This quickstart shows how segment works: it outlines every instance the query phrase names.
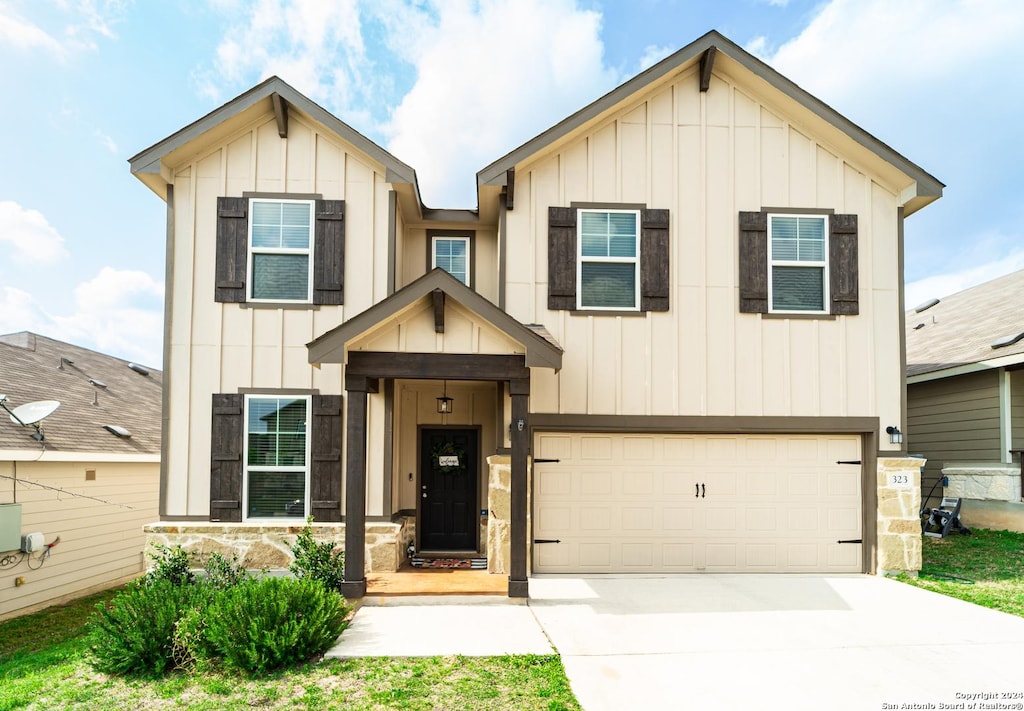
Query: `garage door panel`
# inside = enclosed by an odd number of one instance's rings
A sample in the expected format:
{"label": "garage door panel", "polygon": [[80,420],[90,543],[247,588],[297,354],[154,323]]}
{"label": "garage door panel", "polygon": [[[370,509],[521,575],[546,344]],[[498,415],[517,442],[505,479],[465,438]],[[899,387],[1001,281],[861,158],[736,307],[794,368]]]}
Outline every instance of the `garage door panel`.
{"label": "garage door panel", "polygon": [[859,460],[860,440],[855,436],[746,436],[541,434],[535,440],[539,457],[559,453],[560,462],[534,464],[534,538],[560,540],[558,544],[537,544],[533,558],[535,572],[609,573],[622,572],[861,572],[861,545],[835,541],[861,538],[860,466],[835,464],[839,460]]}

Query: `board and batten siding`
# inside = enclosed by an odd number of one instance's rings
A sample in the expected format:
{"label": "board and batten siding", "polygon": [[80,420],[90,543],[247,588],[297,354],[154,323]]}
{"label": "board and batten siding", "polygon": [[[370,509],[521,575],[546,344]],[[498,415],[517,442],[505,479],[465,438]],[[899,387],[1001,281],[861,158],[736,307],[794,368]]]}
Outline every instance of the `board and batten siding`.
{"label": "board and batten siding", "polygon": [[[5,502],[22,504],[22,533],[41,532],[47,544],[60,537],[49,558],[37,569],[30,568],[27,561],[0,570],[0,585],[5,591],[0,598],[0,619],[24,613],[112,586],[143,572],[144,525],[156,520],[158,513],[159,464],[155,462],[140,463],[84,462],[16,462],[17,484],[6,478],[0,484]],[[27,482],[34,482],[112,502],[104,503],[31,485]],[[14,463],[2,462],[0,473],[10,477],[15,474]],[[86,470],[95,471],[95,480],[86,480]],[[23,577],[24,585],[16,586],[14,580]],[[33,557],[32,566],[38,566],[38,559]]]}
{"label": "board and batten siding", "polygon": [[[269,113],[173,169],[173,272],[172,276],[167,370],[173,373],[168,388],[169,418],[167,455],[166,516],[206,516],[209,510],[211,394],[237,392],[239,388],[280,389],[317,389],[323,394],[340,394],[343,389],[340,364],[326,364],[316,369],[309,365],[306,344],[388,295],[388,221],[390,184],[385,181],[385,169],[342,142],[334,133],[293,113],[290,117],[288,139],[280,139],[273,115]],[[345,200],[345,244],[344,305],[276,309],[214,302],[214,278],[218,196],[240,196],[248,192],[307,195],[318,194],[328,200]]]}
{"label": "board and batten siding", "polygon": [[[923,496],[927,496],[946,462],[1000,462],[1000,418],[999,377],[996,369],[961,376],[912,384],[908,386],[908,404],[906,442],[909,454],[920,454],[927,458],[922,480]],[[941,496],[941,485],[936,487],[934,496]]]}
{"label": "board and batten siding", "polygon": [[[891,168],[835,130],[811,118],[803,108],[760,85],[746,86],[717,66],[708,93],[699,92],[696,70],[685,71],[610,115],[586,133],[577,133],[535,160],[516,167],[516,209],[507,213],[507,310],[522,323],[543,323],[566,351],[559,373],[535,368],[531,393],[532,412],[631,415],[815,416],[878,416],[883,426],[901,421],[898,195],[902,188]],[[670,306],[668,312],[618,316],[591,316],[548,309],[548,208],[576,203],[639,204],[669,211]],[[859,216],[859,315],[818,318],[773,318],[739,312],[738,255],[738,213],[767,207],[818,209]],[[807,125],[791,122],[791,116],[807,118]]]}
{"label": "board and batten siding", "polygon": [[[494,229],[477,228],[473,225],[450,228],[460,234],[469,231],[473,233],[472,246],[474,253],[472,260],[474,265],[473,282],[473,290],[496,305],[498,301],[498,263],[497,234]],[[429,271],[428,255],[429,246],[426,228],[414,227],[399,232],[396,254],[398,289],[402,288],[425,274]],[[447,230],[445,225],[430,225],[430,231],[442,234]]]}

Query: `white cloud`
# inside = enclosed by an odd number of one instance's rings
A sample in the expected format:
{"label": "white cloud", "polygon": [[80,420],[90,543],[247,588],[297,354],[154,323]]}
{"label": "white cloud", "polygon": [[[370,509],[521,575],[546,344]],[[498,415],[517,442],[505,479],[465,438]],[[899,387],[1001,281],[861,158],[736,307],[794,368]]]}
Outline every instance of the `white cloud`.
{"label": "white cloud", "polygon": [[119,150],[117,144],[112,137],[97,129],[95,133],[96,138],[100,141],[101,145],[112,154],[117,154]]}
{"label": "white cloud", "polygon": [[[599,14],[579,8],[573,0],[494,0],[477,3],[438,3],[436,19],[421,17],[417,40],[407,48],[408,58],[417,68],[417,81],[391,116],[389,151],[416,168],[425,203],[440,207],[471,207],[476,205],[474,173],[495,159],[596,98],[613,86],[617,76],[604,66]],[[507,53],[500,48],[515,48]]]}
{"label": "white cloud", "polygon": [[12,201],[0,201],[0,247],[6,244],[13,253],[14,260],[21,263],[50,263],[68,256],[62,236],[48,222],[43,214],[35,210],[27,209]]}
{"label": "white cloud", "polygon": [[61,315],[47,312],[30,293],[11,287],[0,287],[0,333],[30,331],[53,337],[101,352],[157,367],[162,363],[161,349],[163,313],[162,309],[163,285],[144,272],[105,267],[92,279],[78,285],[74,290],[74,301],[68,313]]}
{"label": "white cloud", "polygon": [[1017,249],[994,261],[985,263],[957,272],[935,275],[911,282],[906,285],[906,306],[909,310],[931,298],[941,298],[1024,268],[1024,249]]}
{"label": "white cloud", "polygon": [[42,29],[28,20],[15,14],[13,8],[5,4],[0,4],[0,45],[24,52],[39,49],[59,59],[63,59],[65,55],[65,48],[59,41]]}
{"label": "white cloud", "polygon": [[639,71],[643,71],[657,63],[674,52],[679,48],[667,47],[660,47],[651,45],[646,47],[639,63]]}

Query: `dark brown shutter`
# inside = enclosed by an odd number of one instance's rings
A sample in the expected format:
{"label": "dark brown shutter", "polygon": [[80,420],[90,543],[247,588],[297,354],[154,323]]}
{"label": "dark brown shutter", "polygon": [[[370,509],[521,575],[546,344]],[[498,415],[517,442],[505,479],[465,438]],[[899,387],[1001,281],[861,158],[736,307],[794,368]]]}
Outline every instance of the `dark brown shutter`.
{"label": "dark brown shutter", "polygon": [[242,448],[244,439],[243,430],[243,394],[214,394],[212,400],[211,467],[210,476],[210,521],[237,522],[242,521]]}
{"label": "dark brown shutter", "polygon": [[739,311],[745,313],[768,313],[767,214],[762,212],[739,212]]}
{"label": "dark brown shutter", "polygon": [[311,454],[311,490],[310,494],[311,514],[316,522],[339,522],[341,518],[340,500],[342,480],[342,470],[341,453],[343,432],[342,427],[342,395],[312,395]]}
{"label": "dark brown shutter", "polygon": [[641,311],[668,311],[670,299],[669,211],[665,209],[646,209],[641,211]]}
{"label": "dark brown shutter", "polygon": [[859,313],[858,262],[858,220],[856,214],[832,214],[829,223],[829,274],[831,298],[830,313],[840,315],[855,315]]}
{"label": "dark brown shutter", "polygon": [[248,198],[228,197],[217,197],[216,253],[215,260],[215,301],[222,302],[240,303],[246,301],[246,281],[248,233],[247,224]]}
{"label": "dark brown shutter", "polygon": [[577,212],[575,208],[553,207],[549,208],[548,231],[548,309],[553,310],[571,310],[576,308],[576,254],[577,250],[576,221]]}
{"label": "dark brown shutter", "polygon": [[344,200],[315,200],[315,218],[313,264],[313,304],[339,305],[343,303],[345,231]]}

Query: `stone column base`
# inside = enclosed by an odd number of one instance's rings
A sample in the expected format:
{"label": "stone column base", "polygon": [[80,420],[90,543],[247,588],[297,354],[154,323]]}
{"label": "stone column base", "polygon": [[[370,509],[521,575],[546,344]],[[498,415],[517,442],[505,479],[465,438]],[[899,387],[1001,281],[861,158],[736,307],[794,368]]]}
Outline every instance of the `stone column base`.
{"label": "stone column base", "polygon": [[916,575],[922,567],[922,533],[920,521],[921,492],[920,471],[926,460],[918,458],[879,456],[877,466],[877,487],[878,499],[877,522],[877,573],[883,575],[906,573]]}

